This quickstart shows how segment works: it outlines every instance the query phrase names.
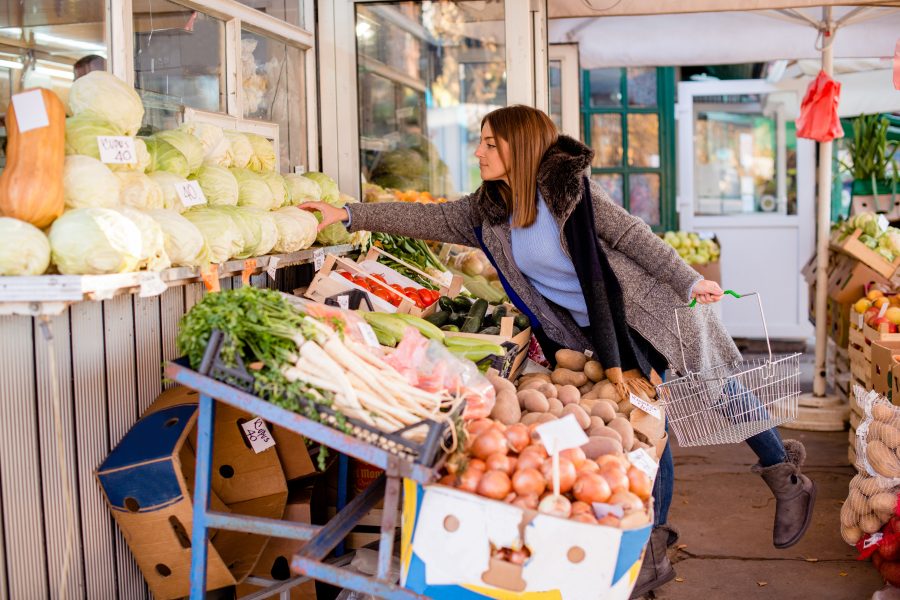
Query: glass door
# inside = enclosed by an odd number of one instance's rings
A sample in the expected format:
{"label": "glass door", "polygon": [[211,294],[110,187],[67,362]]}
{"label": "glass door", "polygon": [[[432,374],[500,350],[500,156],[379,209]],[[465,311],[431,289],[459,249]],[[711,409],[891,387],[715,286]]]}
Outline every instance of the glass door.
{"label": "glass door", "polygon": [[580,140],[582,139],[579,104],[580,95],[579,76],[579,61],[577,44],[549,44],[548,80],[549,88],[549,113],[560,132]]}

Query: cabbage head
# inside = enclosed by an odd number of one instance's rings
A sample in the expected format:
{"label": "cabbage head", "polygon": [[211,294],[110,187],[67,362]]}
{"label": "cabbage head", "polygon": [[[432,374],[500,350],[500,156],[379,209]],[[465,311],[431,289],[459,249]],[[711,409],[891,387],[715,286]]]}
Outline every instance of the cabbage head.
{"label": "cabbage head", "polygon": [[321,200],[322,192],[321,187],[313,180],[298,174],[289,174],[284,176],[284,180],[288,191],[288,202],[292,205],[297,205],[306,202]]}
{"label": "cabbage head", "polygon": [[229,143],[228,158],[230,166],[238,168],[246,168],[253,156],[254,151],[251,143],[245,134],[238,132],[225,130],[225,136]]}
{"label": "cabbage head", "polygon": [[122,189],[122,185],[119,179],[106,165],[93,157],[80,155],[70,155],[65,158],[63,174],[63,183],[66,208],[111,207],[118,205]]}
{"label": "cabbage head", "polygon": [[188,177],[190,173],[188,162],[184,155],[175,147],[161,138],[152,137],[144,140],[150,157],[150,163],[146,172],[166,171],[184,178]]}
{"label": "cabbage head", "polygon": [[195,173],[203,163],[204,153],[203,147],[201,143],[197,138],[183,130],[171,130],[156,133],[153,137],[163,140],[169,143],[185,156],[188,164],[189,173]]}
{"label": "cabbage head", "polygon": [[278,232],[278,241],[272,250],[276,253],[287,253],[294,252],[308,248],[316,241],[318,221],[312,213],[289,206],[270,212],[275,221]]}
{"label": "cabbage head", "polygon": [[134,136],[141,126],[144,114],[144,108],[140,97],[132,86],[105,71],[92,71],[72,83],[68,96],[68,111],[75,116],[87,115],[108,121],[120,129],[124,135]]}
{"label": "cabbage head", "polygon": [[203,149],[203,163],[216,166],[226,167],[231,166],[231,158],[229,154],[229,150],[230,146],[223,130],[218,126],[206,123],[200,123],[192,122],[181,125],[178,129],[194,136],[200,143]]}
{"label": "cabbage head", "polygon": [[260,175],[248,169],[232,168],[230,170],[238,182],[239,190],[238,205],[260,208],[264,210],[269,210],[276,208],[275,203],[275,199],[269,186]]}
{"label": "cabbage head", "polygon": [[0,238],[3,242],[0,246],[0,276],[15,276],[42,275],[49,267],[51,250],[47,237],[41,230],[26,222],[7,217],[0,217]]}
{"label": "cabbage head", "polygon": [[99,160],[100,153],[97,141],[97,136],[120,136],[125,135],[123,131],[110,122],[90,115],[73,116],[66,119],[66,139],[65,150],[67,155],[76,154],[90,156]]}
{"label": "cabbage head", "polygon": [[140,261],[138,266],[139,270],[161,271],[171,266],[171,262],[165,250],[165,241],[163,231],[157,222],[149,215],[139,210],[127,206],[116,209],[121,214],[132,221],[140,231],[142,245]]}
{"label": "cabbage head", "polygon": [[197,227],[201,233],[207,245],[209,262],[218,264],[224,262],[240,253],[243,249],[244,243],[241,231],[230,216],[220,209],[224,207],[193,207],[182,214],[183,216]]}
{"label": "cabbage head", "polygon": [[237,180],[227,168],[204,164],[192,178],[198,182],[210,206],[233,206],[238,203],[239,189]]}
{"label": "cabbage head", "polygon": [[113,209],[91,207],[66,211],[51,225],[49,236],[53,261],[61,273],[74,275],[87,274],[107,274],[133,271],[138,267],[142,253],[142,234],[132,221]]}
{"label": "cabbage head", "polygon": [[321,200],[329,204],[340,208],[344,204],[338,204],[340,201],[340,192],[336,183],[332,178],[325,174],[320,172],[306,172],[303,176],[312,180],[320,186],[321,190]]}
{"label": "cabbage head", "polygon": [[288,194],[286,184],[284,179],[280,174],[272,172],[262,173],[261,176],[272,192],[274,200],[273,208],[279,208],[285,205],[288,199]]}
{"label": "cabbage head", "polygon": [[274,144],[266,138],[260,135],[251,133],[246,133],[245,135],[252,148],[253,152],[247,165],[247,168],[260,173],[271,172],[275,169],[276,158]]}
{"label": "cabbage head", "polygon": [[157,182],[142,172],[135,171],[115,172],[121,184],[120,204],[140,209],[156,209],[164,207],[164,198],[162,190]]}
{"label": "cabbage head", "polygon": [[157,210],[144,211],[159,225],[163,235],[165,252],[171,261],[173,266],[185,266],[200,267],[208,262],[208,251],[206,242],[200,230],[190,221],[174,210]]}
{"label": "cabbage head", "polygon": [[136,161],[129,164],[111,164],[107,166],[113,171],[136,171],[144,173],[150,165],[150,156],[145,143],[143,139],[138,138],[134,138],[136,155]]}
{"label": "cabbage head", "polygon": [[[327,226],[318,233],[317,240],[321,245],[339,245],[352,243],[353,239],[351,235],[343,224],[339,222]],[[337,199],[327,203],[342,209],[348,202],[357,202],[351,196],[338,193]]]}
{"label": "cabbage head", "polygon": [[243,259],[263,255],[268,253],[278,241],[278,232],[276,223],[268,211],[250,207],[232,207],[222,206],[215,209],[229,216],[240,231],[243,239],[243,248],[232,258]]}
{"label": "cabbage head", "polygon": [[149,174],[148,176],[159,185],[163,196],[163,209],[175,210],[179,213],[184,212],[185,208],[175,188],[176,184],[187,182],[187,179],[166,171],[156,171]]}

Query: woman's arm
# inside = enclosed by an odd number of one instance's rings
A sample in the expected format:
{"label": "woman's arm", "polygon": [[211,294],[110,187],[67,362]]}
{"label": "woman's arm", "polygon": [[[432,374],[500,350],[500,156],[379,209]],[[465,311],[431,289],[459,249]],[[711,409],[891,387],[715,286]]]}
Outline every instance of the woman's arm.
{"label": "woman's arm", "polygon": [[458,200],[436,204],[426,204],[406,202],[371,203],[352,203],[346,205],[350,216],[350,230],[374,231],[420,239],[440,241],[477,247],[478,243],[473,230],[477,223],[471,207],[470,195]]}
{"label": "woman's arm", "polygon": [[601,238],[612,247],[626,255],[654,277],[668,284],[684,299],[690,299],[692,290],[695,284],[702,280],[701,276],[683,261],[676,251],[654,234],[648,225],[612,201],[601,187],[592,181],[590,185],[594,209],[596,229]]}

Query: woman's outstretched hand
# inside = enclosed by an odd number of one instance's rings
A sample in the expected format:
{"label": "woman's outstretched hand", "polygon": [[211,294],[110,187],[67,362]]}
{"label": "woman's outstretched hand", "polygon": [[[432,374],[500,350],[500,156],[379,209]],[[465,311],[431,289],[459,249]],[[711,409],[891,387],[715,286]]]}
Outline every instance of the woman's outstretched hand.
{"label": "woman's outstretched hand", "polygon": [[305,210],[309,212],[320,212],[322,216],[322,220],[318,226],[318,231],[320,231],[329,225],[339,222],[345,221],[349,218],[348,211],[343,208],[337,208],[323,202],[309,202],[298,205],[301,210]]}
{"label": "woman's outstretched hand", "polygon": [[703,279],[696,283],[692,291],[692,297],[697,299],[697,301],[703,304],[709,304],[717,302],[721,300],[724,293],[721,287],[716,282]]}

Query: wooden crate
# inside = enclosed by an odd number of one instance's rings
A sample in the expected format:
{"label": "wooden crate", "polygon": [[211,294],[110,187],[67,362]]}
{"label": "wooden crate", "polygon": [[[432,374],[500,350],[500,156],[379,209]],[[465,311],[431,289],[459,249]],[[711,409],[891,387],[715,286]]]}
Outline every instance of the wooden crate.
{"label": "wooden crate", "polygon": [[855,232],[840,242],[834,240],[830,243],[832,249],[846,254],[855,258],[869,267],[883,277],[889,279],[900,269],[900,256],[892,262],[889,262],[876,252],[864,244],[859,239],[863,232],[858,228]]}

